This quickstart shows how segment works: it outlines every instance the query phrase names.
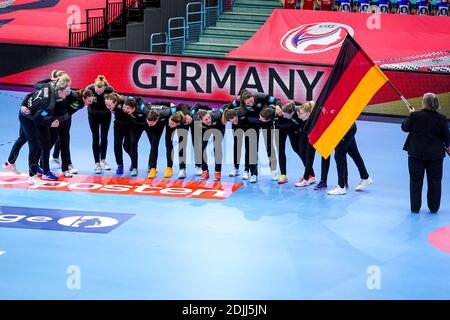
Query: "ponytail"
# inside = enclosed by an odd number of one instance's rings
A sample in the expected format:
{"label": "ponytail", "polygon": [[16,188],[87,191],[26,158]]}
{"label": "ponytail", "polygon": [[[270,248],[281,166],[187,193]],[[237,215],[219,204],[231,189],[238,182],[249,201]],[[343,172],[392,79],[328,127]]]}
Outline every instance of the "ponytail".
{"label": "ponytail", "polygon": [[68,74],[64,71],[60,70],[53,70],[51,73],[50,79],[55,80],[62,76]]}
{"label": "ponytail", "polygon": [[300,111],[303,112],[312,112],[313,108],[314,110],[315,105],[315,101],[312,100],[302,104],[300,108]]}
{"label": "ponytail", "polygon": [[105,87],[109,86],[109,84],[104,75],[98,75],[95,81],[95,86],[100,87],[98,88]]}

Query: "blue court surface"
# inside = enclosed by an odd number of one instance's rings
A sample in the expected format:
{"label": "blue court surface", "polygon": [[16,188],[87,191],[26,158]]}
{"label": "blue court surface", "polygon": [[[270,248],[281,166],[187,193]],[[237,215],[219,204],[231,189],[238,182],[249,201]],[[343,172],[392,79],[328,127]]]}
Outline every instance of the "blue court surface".
{"label": "blue court surface", "polygon": [[[3,217],[0,221],[0,299],[450,299],[450,254],[432,245],[429,240],[431,232],[450,225],[450,157],[445,159],[441,209],[437,215],[431,215],[426,207],[425,191],[422,210],[419,215],[411,214],[409,208],[409,180],[406,154],[402,149],[406,134],[401,131],[399,124],[364,121],[358,121],[357,143],[374,183],[362,192],[354,192],[359,177],[353,162],[349,160],[349,192],[344,196],[327,196],[325,191],[314,191],[312,186],[302,189],[292,187],[304,169],[289,145],[288,149],[288,184],[280,185],[272,181],[264,148],[261,153],[261,174],[258,184],[227,176],[232,167],[231,140],[226,138],[225,162],[223,182],[244,184],[222,200],[216,199],[59,191],[4,187],[0,182],[0,203]],[[72,161],[82,176],[93,176],[94,163],[91,148],[91,137],[85,109],[74,115],[71,136]],[[19,104],[25,93],[0,90],[1,133],[0,160],[5,161],[19,128],[17,116]],[[144,134],[140,143],[140,179],[146,178],[146,164],[149,146]],[[107,159],[113,168],[107,175],[114,175],[113,132],[111,127]],[[449,248],[450,235],[448,228],[439,230],[438,245]],[[25,145],[17,163],[18,169],[26,173],[28,149]],[[165,167],[165,148],[162,140],[157,167],[161,177]],[[336,184],[336,170],[333,162],[328,181],[331,188]],[[193,163],[189,161],[187,181],[199,181],[193,174]],[[315,167],[317,177],[320,173],[320,158],[316,155]],[[125,154],[126,168],[130,161]],[[173,169],[178,172],[177,161]]]}

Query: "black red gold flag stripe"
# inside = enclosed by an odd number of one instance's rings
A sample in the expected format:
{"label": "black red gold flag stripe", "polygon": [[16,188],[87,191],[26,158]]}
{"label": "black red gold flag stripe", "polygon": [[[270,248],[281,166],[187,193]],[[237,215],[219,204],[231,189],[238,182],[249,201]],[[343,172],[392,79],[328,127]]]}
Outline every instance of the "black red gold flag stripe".
{"label": "black red gold flag stripe", "polygon": [[328,158],[338,144],[372,98],[385,83],[389,80],[379,68],[367,55],[350,35],[347,35],[339,53],[333,69],[317,101],[306,128],[308,135],[309,141],[314,147],[324,158]]}

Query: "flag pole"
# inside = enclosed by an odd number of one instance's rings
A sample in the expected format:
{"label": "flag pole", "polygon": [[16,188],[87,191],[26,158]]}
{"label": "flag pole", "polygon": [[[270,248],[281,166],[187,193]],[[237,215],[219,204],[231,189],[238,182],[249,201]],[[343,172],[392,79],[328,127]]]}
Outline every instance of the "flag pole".
{"label": "flag pole", "polygon": [[388,82],[388,83],[395,92],[399,95],[401,100],[403,101],[405,105],[411,113],[413,110],[414,112],[414,108],[406,99],[400,92],[392,83],[389,79]]}

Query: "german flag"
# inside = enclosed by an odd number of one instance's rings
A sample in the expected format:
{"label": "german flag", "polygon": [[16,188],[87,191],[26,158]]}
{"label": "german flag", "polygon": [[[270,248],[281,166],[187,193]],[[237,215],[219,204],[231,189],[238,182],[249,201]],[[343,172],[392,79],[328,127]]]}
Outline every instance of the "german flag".
{"label": "german flag", "polygon": [[309,141],[314,147],[324,158],[328,158],[335,148],[376,93],[388,80],[388,79],[374,62],[367,55],[350,35],[347,35],[339,53],[333,69],[318,99],[305,129],[308,134]]}

